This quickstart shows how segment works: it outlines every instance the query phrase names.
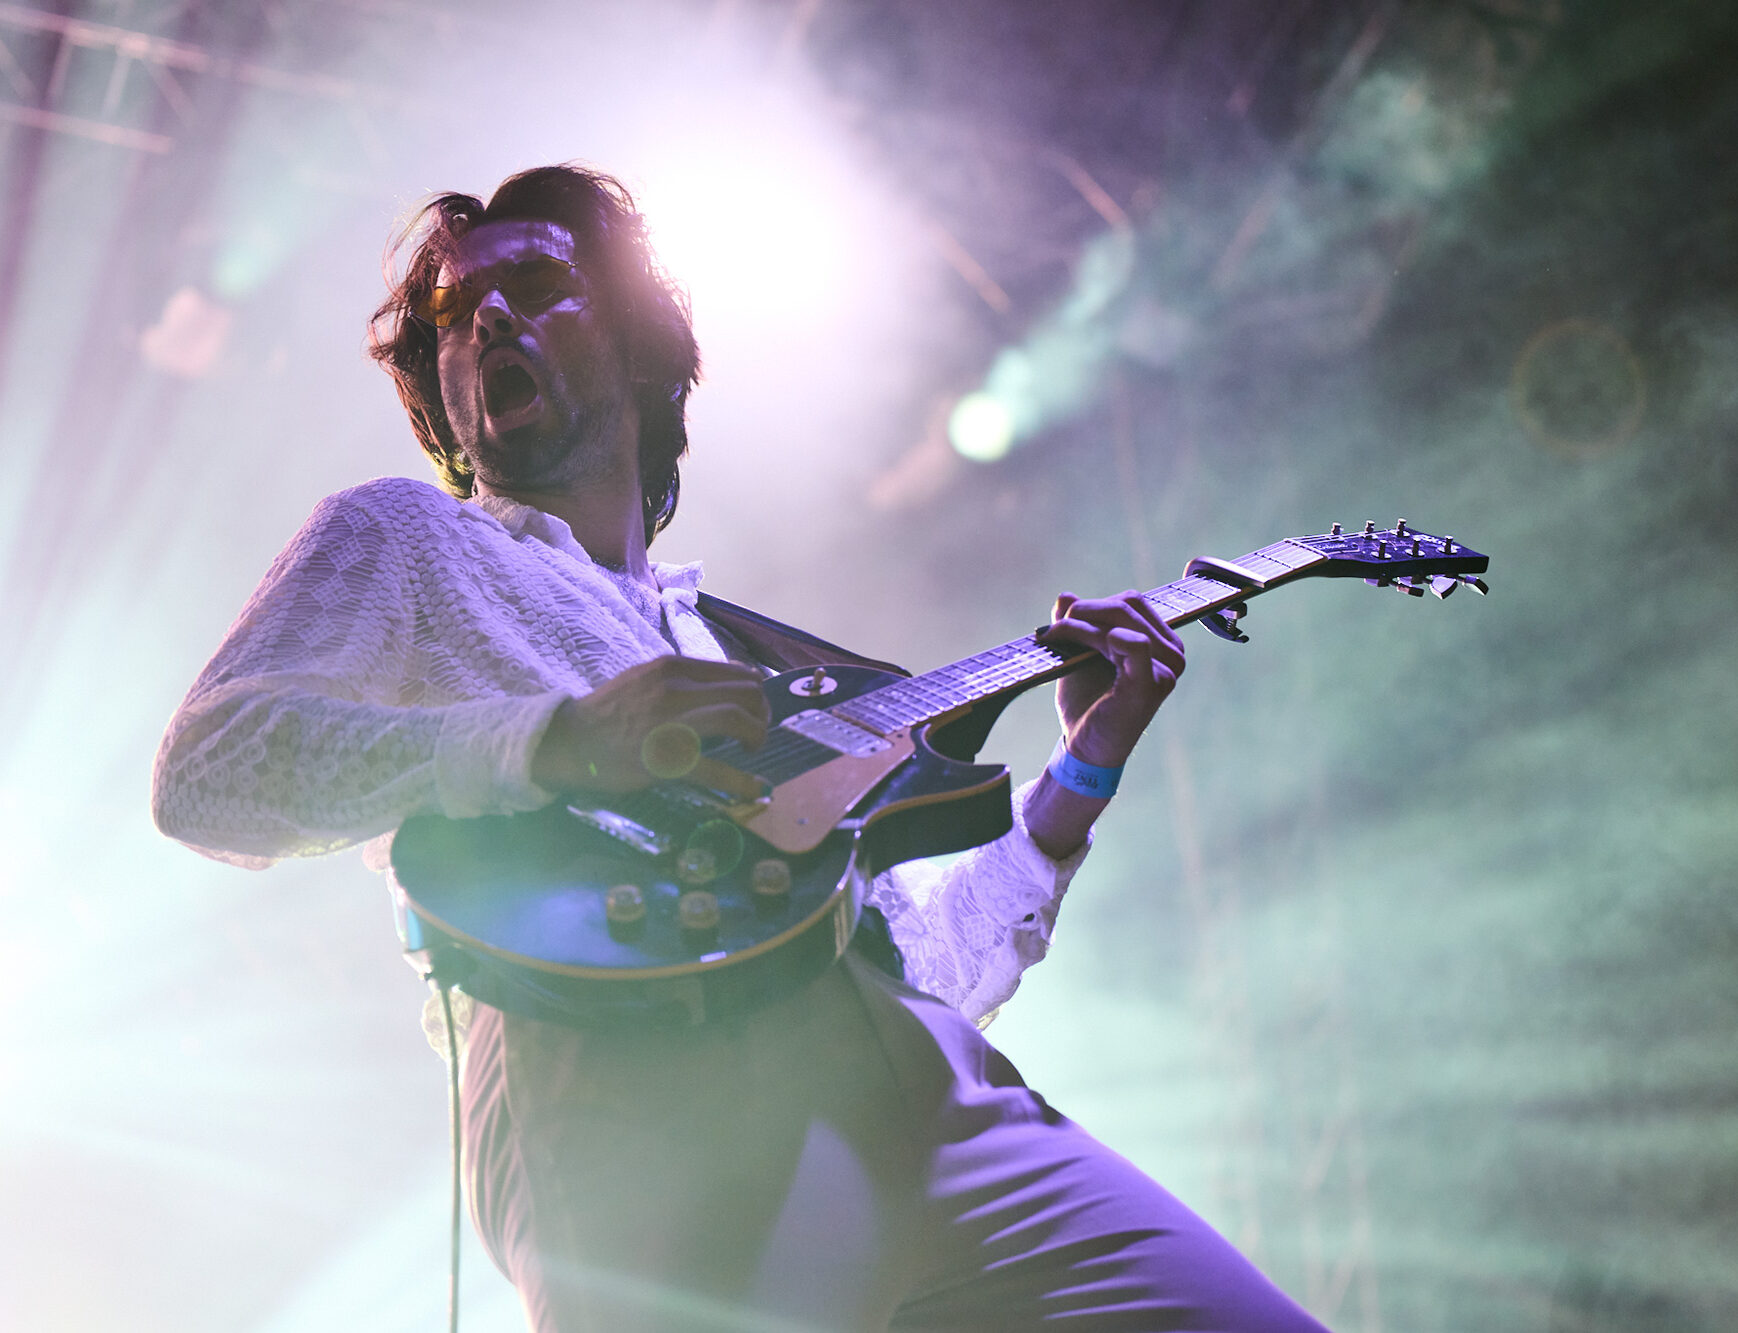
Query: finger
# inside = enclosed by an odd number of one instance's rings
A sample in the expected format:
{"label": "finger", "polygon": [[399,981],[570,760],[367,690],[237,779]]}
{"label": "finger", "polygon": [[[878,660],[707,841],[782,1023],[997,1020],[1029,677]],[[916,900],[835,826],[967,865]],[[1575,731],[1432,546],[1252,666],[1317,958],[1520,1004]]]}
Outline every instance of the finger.
{"label": "finger", "polygon": [[1174,678],[1180,678],[1186,667],[1186,653],[1184,645],[1173,629],[1167,634],[1162,648],[1156,656],[1156,660],[1161,661],[1170,671]]}
{"label": "finger", "polygon": [[1143,632],[1117,627],[1107,631],[1107,639],[1114,657],[1136,657],[1151,661],[1174,674],[1181,674],[1185,659],[1183,646],[1173,633],[1162,638]]}
{"label": "finger", "polygon": [[1105,647],[1104,636],[1105,631],[1088,623],[1065,618],[1055,622],[1038,635],[1038,641],[1043,645],[1064,653],[1080,647],[1103,656]]}
{"label": "finger", "polygon": [[1144,633],[1120,628],[1105,631],[1100,654],[1102,675],[1095,682],[1087,679],[1089,672],[1076,672],[1076,678],[1081,678],[1075,692],[1088,691],[1093,698],[1112,694],[1131,701],[1146,699],[1148,708],[1155,706],[1176,686],[1175,658],[1163,644],[1155,642]]}
{"label": "finger", "polygon": [[684,711],[671,725],[685,726],[702,738],[729,737],[755,749],[764,741],[768,728],[768,716],[763,696],[758,696],[759,711],[752,711],[735,703],[718,703]]}
{"label": "finger", "polygon": [[1151,600],[1139,593],[1132,591],[1125,593],[1123,599],[1128,607],[1152,630],[1155,636],[1161,639],[1174,638],[1175,633],[1165,620],[1161,611]]}
{"label": "finger", "polygon": [[1097,599],[1077,602],[1070,610],[1070,619],[1085,620],[1105,627],[1120,626],[1156,634],[1161,621],[1155,613],[1149,616],[1150,606],[1139,594],[1130,591],[1113,598]]}
{"label": "finger", "polygon": [[640,750],[641,763],[647,773],[659,780],[681,779],[692,773],[702,757],[701,740],[695,729],[681,722],[667,722],[649,730],[642,739]]}
{"label": "finger", "polygon": [[1167,622],[1160,611],[1143,597],[1140,601],[1141,607],[1150,610],[1152,614],[1152,626],[1156,639],[1164,644],[1179,660],[1179,671],[1181,668],[1180,663],[1185,653],[1185,646],[1178,630]]}
{"label": "finger", "polygon": [[1143,639],[1139,645],[1129,642],[1119,642],[1113,645],[1113,663],[1117,671],[1119,686],[1125,681],[1138,691],[1156,688],[1165,696],[1174,688],[1184,669],[1184,657],[1164,644]]}
{"label": "finger", "polygon": [[1080,645],[1106,655],[1109,643],[1108,636],[1114,626],[1083,618],[1079,614],[1079,606],[1077,603],[1073,613],[1054,622],[1045,633],[1044,640],[1050,642],[1061,640]]}
{"label": "finger", "polygon": [[701,683],[673,682],[665,688],[657,703],[659,719],[666,721],[683,720],[692,714],[716,708],[737,710],[757,720],[763,730],[770,717],[770,707],[758,677],[747,681]]}
{"label": "finger", "polygon": [[[702,710],[685,720],[668,722],[652,728],[642,740],[640,752],[641,763],[647,773],[657,780],[702,780],[695,776],[716,762],[703,754],[703,737],[728,736],[754,748],[764,737],[764,727],[737,709]],[[759,795],[758,779],[749,779],[754,785],[752,792],[729,787],[732,794]]]}
{"label": "finger", "polygon": [[[1100,631],[1103,637],[1091,636],[1082,631],[1071,632],[1069,636],[1090,645],[1102,654],[1112,656],[1129,651],[1133,642],[1132,635],[1144,641],[1143,655],[1162,659],[1171,670],[1180,672],[1184,648],[1181,640],[1145,598],[1131,592],[1119,598],[1075,605],[1069,620],[1070,629],[1082,624],[1091,625]],[[1120,634],[1114,642],[1108,636],[1113,633]]]}
{"label": "finger", "polygon": [[688,775],[688,780],[736,800],[753,801],[759,799],[767,793],[767,784],[761,779],[725,763],[702,755]]}
{"label": "finger", "polygon": [[1119,684],[1141,689],[1160,684],[1168,688],[1173,678],[1169,665],[1164,659],[1164,646],[1142,633],[1118,628],[1108,631],[1106,653],[1116,670]]}
{"label": "finger", "polygon": [[674,678],[704,683],[747,682],[757,688],[764,676],[754,668],[740,663],[670,655],[653,659],[657,669]]}
{"label": "finger", "polygon": [[1144,630],[1121,626],[1112,626],[1105,631],[1106,642],[1115,657],[1136,657],[1152,660],[1164,647],[1163,643]]}
{"label": "finger", "polygon": [[1090,626],[1093,631],[1100,635],[1117,626],[1145,631],[1147,624],[1129,609],[1113,603],[1080,601],[1074,604],[1065,618],[1057,623],[1059,634],[1062,626]]}

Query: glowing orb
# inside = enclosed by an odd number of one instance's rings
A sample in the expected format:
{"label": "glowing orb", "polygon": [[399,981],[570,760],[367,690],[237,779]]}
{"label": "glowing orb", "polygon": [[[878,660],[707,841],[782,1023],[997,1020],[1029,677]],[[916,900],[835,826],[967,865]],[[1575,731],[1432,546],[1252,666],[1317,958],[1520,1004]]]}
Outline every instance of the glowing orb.
{"label": "glowing orb", "polygon": [[847,204],[823,173],[808,168],[798,147],[763,140],[752,152],[719,153],[711,160],[678,162],[648,181],[642,193],[652,244],[664,268],[691,294],[697,325],[723,321],[751,327],[811,320],[837,300],[848,271],[847,249],[854,242]]}
{"label": "glowing orb", "polygon": [[983,392],[973,392],[962,397],[953,409],[948,422],[948,436],[953,447],[960,455],[977,462],[992,462],[1004,457],[1012,447],[1014,436],[1014,422],[1012,414],[1002,400]]}

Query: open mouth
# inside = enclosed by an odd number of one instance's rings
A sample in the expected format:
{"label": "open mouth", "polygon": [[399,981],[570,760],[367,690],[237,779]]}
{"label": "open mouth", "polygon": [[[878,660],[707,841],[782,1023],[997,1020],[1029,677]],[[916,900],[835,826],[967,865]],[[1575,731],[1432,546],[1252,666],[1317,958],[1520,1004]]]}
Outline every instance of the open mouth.
{"label": "open mouth", "polygon": [[537,389],[534,380],[524,366],[515,362],[507,362],[498,365],[487,374],[484,383],[484,406],[489,416],[499,418],[512,415],[531,405],[537,397]]}

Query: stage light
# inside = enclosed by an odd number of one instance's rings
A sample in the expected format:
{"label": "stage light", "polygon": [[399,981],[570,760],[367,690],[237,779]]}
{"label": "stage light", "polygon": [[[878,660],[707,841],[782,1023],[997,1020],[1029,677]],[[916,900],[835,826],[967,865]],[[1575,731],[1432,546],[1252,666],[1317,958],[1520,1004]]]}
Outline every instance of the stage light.
{"label": "stage light", "polygon": [[954,449],[965,458],[982,463],[992,462],[1006,456],[1013,444],[1014,434],[1013,415],[1002,401],[987,392],[973,392],[962,397],[953,409],[948,422],[948,437]]}
{"label": "stage light", "polygon": [[854,236],[848,193],[833,179],[839,168],[796,134],[775,132],[762,122],[723,128],[714,142],[649,174],[640,192],[652,244],[662,264],[690,293],[697,329],[703,334],[729,326],[755,330],[826,315],[850,280],[846,255],[862,242]]}
{"label": "stage light", "polygon": [[985,374],[982,388],[961,398],[949,420],[948,436],[956,452],[977,462],[995,461],[1051,426],[1077,415],[1099,393],[1105,368],[1118,353],[1116,313],[1123,305],[1133,277],[1136,253],[1133,236],[1124,228],[1090,240],[1077,260],[1074,286],[1060,303],[1036,322],[1021,343],[1001,348]]}

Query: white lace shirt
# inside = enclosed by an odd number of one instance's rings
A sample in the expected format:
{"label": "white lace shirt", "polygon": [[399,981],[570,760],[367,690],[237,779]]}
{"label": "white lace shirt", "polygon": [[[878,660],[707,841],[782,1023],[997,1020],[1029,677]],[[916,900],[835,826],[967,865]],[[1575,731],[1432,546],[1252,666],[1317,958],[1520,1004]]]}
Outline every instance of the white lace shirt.
{"label": "white lace shirt", "polygon": [[[695,606],[700,566],[653,564],[668,638],[579,545],[563,520],[494,496],[462,503],[424,482],[384,477],[328,497],[279,556],[172,719],[156,761],[152,806],[160,829],[208,856],[257,869],[285,856],[319,854],[369,840],[369,865],[385,870],[391,832],[411,814],[433,811],[457,818],[532,810],[555,799],[530,780],[530,759],[557,706],[636,664],[671,651],[720,661],[725,655]],[[980,1020],[1013,993],[1022,972],[1048,948],[1058,903],[1085,849],[1059,864],[1039,850],[1022,827],[1023,790],[1014,794],[1014,830],[944,866],[908,862],[876,878],[867,899],[885,914],[912,983]]]}

